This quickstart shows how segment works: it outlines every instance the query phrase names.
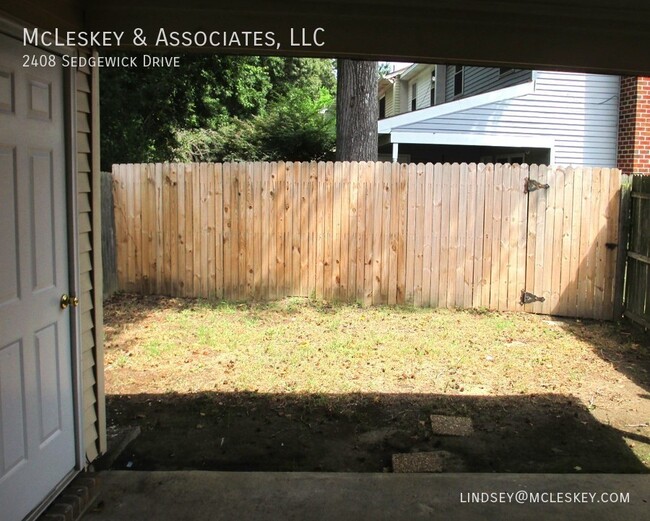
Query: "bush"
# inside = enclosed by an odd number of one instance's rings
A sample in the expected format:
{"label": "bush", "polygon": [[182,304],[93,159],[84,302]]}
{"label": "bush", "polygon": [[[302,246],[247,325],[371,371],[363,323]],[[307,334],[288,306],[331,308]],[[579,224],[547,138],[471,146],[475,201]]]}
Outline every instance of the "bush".
{"label": "bush", "polygon": [[333,156],[335,141],[335,119],[333,115],[334,99],[327,90],[321,89],[314,95],[306,88],[290,90],[284,98],[276,101],[264,112],[248,120],[244,121],[235,118],[227,122],[223,122],[217,129],[184,129],[176,133],[177,146],[174,151],[174,160],[186,162],[191,161],[237,161],[282,160],[303,161],[329,159]]}

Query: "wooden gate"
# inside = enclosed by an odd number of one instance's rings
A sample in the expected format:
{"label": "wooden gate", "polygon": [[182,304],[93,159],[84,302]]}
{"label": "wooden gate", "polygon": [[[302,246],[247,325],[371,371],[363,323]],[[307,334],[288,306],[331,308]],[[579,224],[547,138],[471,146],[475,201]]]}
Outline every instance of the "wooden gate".
{"label": "wooden gate", "polygon": [[646,328],[650,328],[650,180],[650,176],[640,175],[634,175],[632,181],[630,230],[627,257],[626,289],[625,294],[625,316]]}
{"label": "wooden gate", "polygon": [[528,225],[526,251],[526,276],[522,299],[525,309],[532,312],[572,317],[610,319],[614,318],[617,256],[619,252],[619,221],[621,174],[617,169],[575,168],[536,168],[532,166],[530,172],[528,190]]}
{"label": "wooden gate", "polygon": [[297,296],[377,304],[490,309],[609,319],[613,318],[621,173],[614,169],[485,164],[310,163],[258,163],[117,165],[113,168],[119,286],[121,290],[230,300],[267,299]]}

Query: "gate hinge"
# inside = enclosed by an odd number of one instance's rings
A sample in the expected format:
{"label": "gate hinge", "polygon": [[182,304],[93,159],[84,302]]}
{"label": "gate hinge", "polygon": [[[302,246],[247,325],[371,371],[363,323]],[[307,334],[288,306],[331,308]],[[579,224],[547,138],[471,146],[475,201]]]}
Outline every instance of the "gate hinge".
{"label": "gate hinge", "polygon": [[533,180],[529,178],[525,178],[524,189],[524,193],[527,193],[535,191],[539,189],[548,189],[550,185],[546,184],[542,184],[535,180]]}
{"label": "gate hinge", "polygon": [[530,304],[536,302],[544,302],[546,298],[542,297],[538,297],[532,293],[527,292],[523,289],[521,292],[520,304],[523,305]]}

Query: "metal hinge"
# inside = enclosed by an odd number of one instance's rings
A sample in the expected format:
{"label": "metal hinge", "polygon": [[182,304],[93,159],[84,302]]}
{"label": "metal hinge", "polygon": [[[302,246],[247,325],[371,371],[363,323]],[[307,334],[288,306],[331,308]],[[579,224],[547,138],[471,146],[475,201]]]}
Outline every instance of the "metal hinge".
{"label": "metal hinge", "polygon": [[539,297],[532,293],[527,292],[523,289],[521,292],[520,304],[523,305],[530,304],[536,302],[544,302],[546,298],[542,297]]}
{"label": "metal hinge", "polygon": [[535,191],[539,189],[548,189],[550,185],[546,184],[542,184],[535,180],[533,180],[529,178],[525,178],[524,189],[524,193],[527,193]]}

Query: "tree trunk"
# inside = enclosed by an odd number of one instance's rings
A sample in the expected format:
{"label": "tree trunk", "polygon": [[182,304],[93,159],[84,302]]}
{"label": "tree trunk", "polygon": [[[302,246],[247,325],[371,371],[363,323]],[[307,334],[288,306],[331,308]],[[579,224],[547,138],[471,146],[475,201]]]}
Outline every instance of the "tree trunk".
{"label": "tree trunk", "polygon": [[378,82],[377,62],[339,59],[337,65],[336,150],[336,161],[376,161],[378,156]]}

